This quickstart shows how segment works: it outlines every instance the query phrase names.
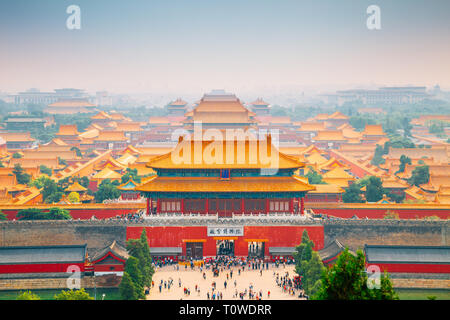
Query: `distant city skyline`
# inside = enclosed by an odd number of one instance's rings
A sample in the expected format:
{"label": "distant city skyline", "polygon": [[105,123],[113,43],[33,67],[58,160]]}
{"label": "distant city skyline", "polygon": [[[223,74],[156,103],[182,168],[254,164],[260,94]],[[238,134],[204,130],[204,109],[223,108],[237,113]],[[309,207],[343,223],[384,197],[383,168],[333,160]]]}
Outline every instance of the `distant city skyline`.
{"label": "distant city skyline", "polygon": [[[323,92],[336,90],[385,86],[425,86],[429,88],[437,84],[444,90],[450,90],[450,34],[450,1],[401,0],[397,1],[379,0],[341,1],[327,0],[313,1],[283,0],[279,1],[231,0],[225,2],[208,0],[175,1],[104,1],[3,0],[0,5],[0,92],[16,93],[34,87],[46,92],[58,88],[78,88],[93,92],[105,90],[115,94],[162,93],[201,95],[214,89],[221,88],[237,94],[252,95],[274,94],[292,91]],[[374,4],[381,8],[381,30],[370,31],[366,26],[367,7]],[[66,7],[77,4],[81,9],[81,30],[68,30]]]}

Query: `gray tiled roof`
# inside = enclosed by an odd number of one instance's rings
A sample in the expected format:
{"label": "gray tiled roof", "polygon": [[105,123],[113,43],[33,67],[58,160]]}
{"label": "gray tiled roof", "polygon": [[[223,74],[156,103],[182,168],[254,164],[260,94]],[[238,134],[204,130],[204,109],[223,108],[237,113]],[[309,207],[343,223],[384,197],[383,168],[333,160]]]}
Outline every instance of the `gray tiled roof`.
{"label": "gray tiled roof", "polygon": [[437,247],[431,246],[374,246],[366,245],[365,248],[366,259],[368,263],[382,262],[387,263],[427,263],[450,264],[450,246],[441,246]]}
{"label": "gray tiled roof", "polygon": [[41,263],[84,262],[86,255],[86,245],[77,245],[73,246],[41,246],[19,247],[0,247],[0,264],[24,264]]}

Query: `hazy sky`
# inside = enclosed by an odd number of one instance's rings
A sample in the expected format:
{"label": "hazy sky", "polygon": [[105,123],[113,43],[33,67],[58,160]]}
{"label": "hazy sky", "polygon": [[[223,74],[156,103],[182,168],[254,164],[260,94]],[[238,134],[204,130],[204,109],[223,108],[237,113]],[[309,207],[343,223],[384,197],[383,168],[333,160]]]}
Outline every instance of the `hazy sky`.
{"label": "hazy sky", "polygon": [[[438,83],[444,88],[450,88],[450,0],[262,0],[119,0],[0,0],[0,91],[16,92],[35,87],[45,90],[66,87],[84,88],[89,91],[106,90],[113,92],[185,92],[190,90],[204,92],[218,87],[232,92],[265,88],[279,88],[285,86],[349,86],[374,84],[397,85],[433,85]],[[66,25],[66,9],[71,3],[81,7],[81,30],[67,30]],[[381,30],[371,31],[366,28],[367,6],[375,4],[381,8]]]}

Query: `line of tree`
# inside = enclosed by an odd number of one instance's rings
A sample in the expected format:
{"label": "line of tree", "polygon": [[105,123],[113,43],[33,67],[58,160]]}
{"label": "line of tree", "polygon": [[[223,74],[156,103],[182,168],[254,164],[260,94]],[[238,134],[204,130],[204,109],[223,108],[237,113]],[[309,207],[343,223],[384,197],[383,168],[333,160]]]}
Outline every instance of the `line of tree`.
{"label": "line of tree", "polygon": [[295,248],[294,257],[296,263],[295,268],[295,272],[301,277],[302,281],[302,286],[305,292],[308,296],[312,296],[317,293],[322,284],[321,283],[321,278],[324,268],[325,268],[317,252],[313,251],[314,243],[310,239],[306,230],[306,228],[303,232],[302,237],[301,244]]}
{"label": "line of tree", "polygon": [[[55,294],[54,297],[55,300],[94,300],[94,298],[90,296],[88,292],[86,292],[84,288],[82,288],[78,290],[62,290],[59,294]],[[19,293],[19,294],[16,298],[16,300],[41,300],[40,296],[30,291],[26,291]]]}
{"label": "line of tree", "polygon": [[45,212],[41,210],[36,208],[32,208],[19,210],[16,217],[20,220],[68,220],[73,219],[68,210],[63,209],[56,207],[52,207],[54,208],[50,208],[48,212]]}
{"label": "line of tree", "polygon": [[150,287],[154,270],[146,233],[145,228],[144,228],[139,239],[131,239],[127,241],[127,250],[130,256],[127,260],[123,276],[119,288],[120,294],[123,300],[136,300],[145,298],[145,287]]}
{"label": "line of tree", "polygon": [[365,254],[360,250],[357,251],[355,256],[349,252],[347,247],[339,256],[335,264],[328,268],[324,269],[321,281],[322,284],[313,298],[319,300],[399,300],[398,296],[394,289],[388,274],[386,272],[379,274],[379,282],[372,278],[369,280],[365,265]]}

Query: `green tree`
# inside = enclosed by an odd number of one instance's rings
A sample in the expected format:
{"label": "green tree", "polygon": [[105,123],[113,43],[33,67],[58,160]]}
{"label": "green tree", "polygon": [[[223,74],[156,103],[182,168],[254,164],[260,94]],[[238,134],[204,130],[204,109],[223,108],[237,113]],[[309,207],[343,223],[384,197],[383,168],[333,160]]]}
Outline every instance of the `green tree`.
{"label": "green tree", "polygon": [[17,159],[22,158],[22,155],[20,153],[16,152],[12,155],[12,158]]}
{"label": "green tree", "polygon": [[40,189],[42,189],[41,192],[43,199],[45,203],[54,203],[59,202],[63,194],[62,189],[55,181],[46,176],[40,176],[39,178],[35,179],[32,183],[32,185]]}
{"label": "green tree", "polygon": [[0,210],[0,221],[4,221],[8,220],[7,215]]}
{"label": "green tree", "polygon": [[20,210],[17,214],[17,218],[20,220],[68,220],[72,218],[69,212],[66,210],[54,207],[49,209],[49,212],[44,212],[41,210],[36,208],[32,208]]}
{"label": "green tree", "polygon": [[376,202],[382,199],[383,198],[384,190],[382,186],[382,182],[380,178],[374,176],[370,176],[368,182],[366,186],[366,200],[369,202]]}
{"label": "green tree", "polygon": [[83,156],[81,151],[78,147],[74,146],[69,150],[74,151],[75,151],[77,156],[80,157],[82,157]]}
{"label": "green tree", "polygon": [[309,185],[310,184],[326,184],[322,179],[322,175],[321,175],[315,171],[312,167],[309,167],[309,170],[307,174],[304,176],[308,178]]}
{"label": "green tree", "polygon": [[31,176],[27,173],[25,173],[23,168],[22,167],[19,163],[15,163],[13,173],[16,177],[17,183],[20,184],[27,184],[30,182]]}
{"label": "green tree", "polygon": [[384,155],[384,149],[382,146],[378,145],[376,145],[376,147],[374,155],[371,161],[371,165],[372,164],[377,166],[385,162],[385,160],[382,156]]}
{"label": "green tree", "polygon": [[417,166],[412,172],[412,174],[408,181],[411,185],[420,186],[421,184],[425,184],[429,182],[430,172],[429,174],[429,169],[428,165],[425,165],[421,166]]}
{"label": "green tree", "polygon": [[345,188],[345,191],[342,197],[342,199],[344,203],[360,203],[364,202],[361,196],[362,192],[360,187],[358,183],[351,183],[349,187]]}
{"label": "green tree", "polygon": [[40,165],[40,172],[49,176],[53,175],[52,174],[52,169],[47,167],[44,165]]}
{"label": "green tree", "polygon": [[406,117],[403,117],[401,121],[401,125],[404,132],[404,137],[407,138],[407,137],[411,137],[411,131],[412,127],[410,123],[410,119]]}
{"label": "green tree", "polygon": [[124,272],[122,278],[121,282],[119,286],[119,292],[123,300],[137,300],[139,299],[139,295],[133,282],[130,276],[127,272]]}
{"label": "green tree", "polygon": [[404,155],[401,155],[400,160],[399,170],[396,172],[395,173],[395,174],[404,172],[405,170],[406,164],[412,165],[411,164],[411,159],[408,157]]}
{"label": "green tree", "polygon": [[105,179],[100,185],[98,189],[95,193],[95,198],[96,202],[101,203],[105,200],[108,199],[117,199],[121,194],[120,190],[118,190],[116,185],[112,184],[110,180],[109,179]]}
{"label": "green tree", "polygon": [[30,291],[24,291],[26,292],[21,292],[16,298],[16,300],[41,300],[39,296],[38,295],[33,293]]}
{"label": "green tree", "polygon": [[326,270],[319,255],[317,251],[312,251],[311,259],[306,261],[301,261],[303,271],[302,284],[304,290],[306,294],[310,296],[314,296],[320,289],[322,284],[322,273]]}
{"label": "green tree", "polygon": [[137,183],[141,183],[141,179],[138,175],[137,169],[132,169],[128,168],[127,167],[126,172],[121,178],[121,183],[123,184],[127,182],[131,179]]}
{"label": "green tree", "polygon": [[144,228],[139,239],[132,239],[128,240],[126,245],[128,253],[132,256],[138,259],[139,264],[139,268],[142,274],[142,286],[150,286],[152,277],[154,273],[154,270],[152,264],[152,259],[150,254],[150,250],[146,233]]}
{"label": "green tree", "polygon": [[368,285],[368,277],[365,268],[365,257],[362,251],[358,249],[356,256],[352,256],[347,247],[340,255],[335,263],[331,268],[325,269],[322,275],[322,284],[315,297],[320,300],[361,300],[384,299],[399,299],[392,287],[392,283],[386,274],[380,276],[380,288],[370,288]]}
{"label": "green tree", "polygon": [[48,213],[44,213],[44,215],[46,215],[48,220],[68,220],[72,219],[72,217],[69,212],[68,210],[63,209],[55,207],[51,208],[50,208]]}
{"label": "green tree", "polygon": [[132,256],[131,256],[127,259],[124,272],[128,273],[135,287],[138,298],[145,298],[144,287],[144,278],[141,271],[139,267],[139,261],[136,257]]}
{"label": "green tree", "polygon": [[73,289],[65,291],[63,290],[58,294],[54,296],[55,301],[56,300],[93,300],[95,299],[88,294],[84,289],[85,288],[82,288],[78,290],[73,290]]}

